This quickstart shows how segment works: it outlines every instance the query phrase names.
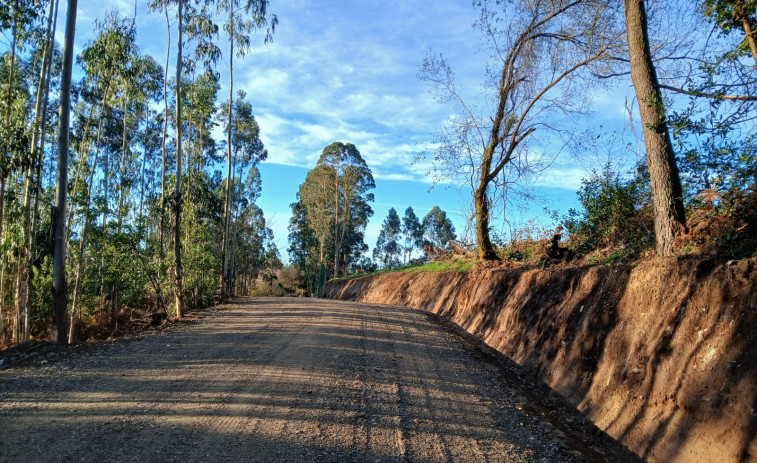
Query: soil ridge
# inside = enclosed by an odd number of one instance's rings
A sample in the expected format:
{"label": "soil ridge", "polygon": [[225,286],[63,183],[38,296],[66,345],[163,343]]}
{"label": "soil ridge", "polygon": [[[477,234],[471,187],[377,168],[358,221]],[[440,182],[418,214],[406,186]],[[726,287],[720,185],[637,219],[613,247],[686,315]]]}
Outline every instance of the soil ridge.
{"label": "soil ridge", "polygon": [[413,307],[444,317],[522,365],[571,402],[604,431],[650,462],[757,462],[757,258],[726,261],[709,258],[653,258],[630,265],[540,269],[476,269],[468,272],[414,273],[397,272],[346,280],[332,280],[323,289],[320,297]]}

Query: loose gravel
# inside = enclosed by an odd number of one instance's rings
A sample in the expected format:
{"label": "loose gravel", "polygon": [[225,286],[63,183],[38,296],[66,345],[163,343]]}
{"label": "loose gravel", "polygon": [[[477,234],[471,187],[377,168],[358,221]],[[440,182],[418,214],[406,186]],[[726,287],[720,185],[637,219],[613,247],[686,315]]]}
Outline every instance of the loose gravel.
{"label": "loose gravel", "polygon": [[100,462],[104,461],[249,462],[543,462],[634,461],[635,457],[602,433],[546,387],[533,382],[520,368],[424,313],[412,309],[326,300],[242,298],[195,323],[137,338],[102,344],[67,355],[58,352],[0,371],[0,461]]}

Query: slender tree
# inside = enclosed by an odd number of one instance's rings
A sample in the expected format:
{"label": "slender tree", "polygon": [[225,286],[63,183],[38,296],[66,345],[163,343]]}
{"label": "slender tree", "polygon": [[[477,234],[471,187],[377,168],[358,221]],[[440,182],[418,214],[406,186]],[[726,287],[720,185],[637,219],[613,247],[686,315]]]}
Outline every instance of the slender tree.
{"label": "slender tree", "polygon": [[403,263],[406,264],[412,254],[413,250],[422,246],[422,238],[423,230],[421,224],[412,207],[408,207],[402,220],[402,230],[401,228],[402,237]]}
{"label": "slender tree", "polygon": [[161,184],[159,228],[158,242],[161,267],[165,256],[164,249],[165,204],[166,198],[165,180],[166,178],[166,142],[167,136],[169,115],[168,94],[168,78],[170,57],[171,39],[171,28],[168,9],[169,0],[157,0],[150,5],[151,10],[163,9],[165,17],[167,30],[166,61],[164,70],[163,89],[163,100],[164,106],[161,151],[162,166],[161,167]]}
{"label": "slender tree", "polygon": [[65,259],[66,237],[66,210],[68,155],[70,101],[71,87],[71,77],[73,65],[73,52],[77,5],[77,0],[68,0],[68,5],[64,45],[59,110],[58,155],[56,197],[53,221],[54,240],[52,289],[53,293],[53,316],[56,329],[56,339],[58,343],[66,343],[66,306],[67,302],[66,291]]}
{"label": "slender tree", "polygon": [[403,249],[400,245],[400,241],[402,232],[402,224],[399,216],[394,208],[390,208],[387,216],[382,224],[374,251],[374,260],[384,268],[394,268],[399,266],[400,261],[399,256],[403,254]]}
{"label": "slender tree", "polygon": [[[223,25],[229,39],[229,92],[227,121],[233,121],[234,74],[233,61],[235,55],[242,58],[249,52],[251,43],[250,33],[255,30],[266,29],[264,43],[268,43],[272,39],[278,20],[276,15],[271,15],[269,28],[268,0],[224,0],[219,3],[220,9],[228,12],[228,21]],[[227,177],[225,202],[223,246],[222,245],[223,266],[221,277],[221,297],[226,299],[228,291],[228,279],[229,261],[228,250],[231,196],[233,129],[234,125],[230,122],[227,126]]]}
{"label": "slender tree", "polygon": [[41,162],[37,149],[37,144],[41,122],[43,101],[46,87],[46,73],[49,59],[52,52],[52,38],[51,34],[55,3],[50,0],[45,34],[43,41],[43,51],[36,94],[35,113],[31,128],[32,135],[29,151],[30,157],[27,168],[23,200],[22,245],[19,252],[18,278],[16,289],[16,309],[17,315],[23,313],[23,339],[29,339],[31,330],[31,323],[30,296],[33,291],[34,230],[36,223],[33,205],[34,192],[38,185],[35,179],[37,164]]}
{"label": "slender tree", "polygon": [[2,237],[3,227],[3,222],[6,187],[6,178],[9,173],[8,159],[10,158],[10,151],[7,140],[10,136],[11,130],[11,113],[15,68],[16,48],[18,33],[19,9],[19,0],[14,0],[13,6],[10,19],[12,24],[11,29],[11,39],[10,56],[8,70],[8,83],[5,101],[5,109],[3,130],[4,138],[4,146],[7,158],[3,160],[0,166],[0,237]]}
{"label": "slender tree", "polygon": [[182,126],[181,103],[182,62],[183,0],[178,0],[177,7],[177,46],[175,112],[176,168],[176,176],[173,195],[170,200],[173,213],[174,272],[174,289],[176,317],[179,319],[183,318],[184,309],[183,304],[183,277],[181,255],[181,209],[182,205],[181,182],[182,140],[181,130]]}

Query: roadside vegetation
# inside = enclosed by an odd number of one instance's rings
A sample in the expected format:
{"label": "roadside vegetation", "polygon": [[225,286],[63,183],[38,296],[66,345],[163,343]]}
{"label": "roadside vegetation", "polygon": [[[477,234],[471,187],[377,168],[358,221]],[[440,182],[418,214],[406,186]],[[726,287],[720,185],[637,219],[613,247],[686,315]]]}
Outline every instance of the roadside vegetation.
{"label": "roadside vegetation", "polygon": [[[473,102],[455,80],[455,71],[443,54],[429,52],[420,64],[419,77],[451,115],[417,160],[428,161],[434,181],[461,186],[469,192],[471,211],[464,230],[455,230],[447,211],[437,206],[421,211],[409,204],[396,204],[383,219],[376,243],[365,243],[365,229],[373,215],[375,181],[368,156],[347,140],[330,143],[293,196],[289,226],[289,265],[284,265],[258,201],[264,184],[257,166],[268,158],[251,100],[234,82],[234,63],[272,40],[279,21],[266,0],[152,1],[151,13],[165,18],[166,49],[159,57],[144,52],[137,44],[136,11],[112,11],[93,22],[93,39],[74,47],[77,0],[67,0],[69,15],[58,18],[58,1],[14,0],[0,9],[0,241],[0,347],[39,337],[66,343],[112,336],[136,327],[158,324],[238,295],[317,295],[327,279],[399,270],[412,272],[467,271],[477,266],[494,267],[613,264],[655,256],[713,255],[728,260],[757,254],[757,150],[754,124],[757,107],[757,1],[707,0],[674,2],[581,0],[475,1],[487,65],[478,96]],[[545,173],[561,174],[553,161],[567,153],[580,159],[600,159],[604,150],[610,153],[584,181],[578,193],[580,208],[514,227],[508,215],[515,205],[533,202],[533,181]],[[611,85],[633,86],[636,98],[625,105],[632,141],[614,133],[601,136],[589,108],[598,90]],[[615,161],[617,151],[630,154],[636,165]]]}
{"label": "roadside vegetation", "polygon": [[[262,210],[256,205],[263,183],[257,165],[268,157],[251,104],[244,91],[233,86],[233,57],[241,58],[271,39],[278,19],[267,10],[268,0],[242,3],[234,0],[203,3],[156,0],[150,5],[154,15],[165,16],[167,46],[163,56],[151,56],[137,46],[136,12],[113,10],[93,22],[93,38],[74,50],[77,2],[69,0],[67,17],[58,16],[59,1],[14,0],[0,7],[0,115],[0,348],[37,338],[69,343],[112,337],[183,318],[188,311],[204,308],[235,295],[250,293],[256,282],[283,266]],[[230,78],[227,100],[220,95],[219,68],[223,63]],[[55,42],[56,30],[65,23],[65,43]]]}
{"label": "roadside vegetation", "polygon": [[[628,263],[651,256],[708,256],[724,260],[757,256],[757,154],[754,129],[757,73],[757,2],[738,0],[706,0],[695,2],[656,2],[629,0],[623,2],[538,0],[506,2],[475,2],[481,13],[477,24],[490,56],[482,92],[489,98],[471,100],[455,79],[455,71],[443,54],[429,52],[418,73],[439,101],[454,112],[420,159],[432,161],[434,180],[457,184],[470,191],[472,209],[465,237],[419,257],[421,261],[467,260],[471,266],[502,267]],[[563,151],[579,158],[588,154],[595,160],[607,156],[583,182],[577,193],[580,207],[565,214],[553,213],[549,224],[543,220],[512,227],[507,211],[521,203],[533,201],[533,180],[551,170],[557,178],[562,174],[553,162]],[[619,79],[634,88],[636,99],[624,105],[632,138],[624,140],[622,134],[601,134],[602,127],[592,127],[587,103],[597,89]],[[394,248],[386,245],[397,236],[398,219],[392,213],[386,218],[374,260],[379,271],[408,270],[393,259]],[[632,166],[615,160],[630,152],[638,162]]]}

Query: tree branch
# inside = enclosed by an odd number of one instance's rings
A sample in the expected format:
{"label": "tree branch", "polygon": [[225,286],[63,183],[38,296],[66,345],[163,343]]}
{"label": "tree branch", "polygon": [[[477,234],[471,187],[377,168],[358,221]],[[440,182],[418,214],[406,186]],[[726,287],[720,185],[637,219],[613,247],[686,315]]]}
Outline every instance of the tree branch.
{"label": "tree branch", "polygon": [[660,84],[659,87],[677,93],[698,97],[720,100],[741,101],[757,101],[757,96],[745,95],[728,95],[712,93],[708,93],[692,90],[687,90],[671,86]]}

